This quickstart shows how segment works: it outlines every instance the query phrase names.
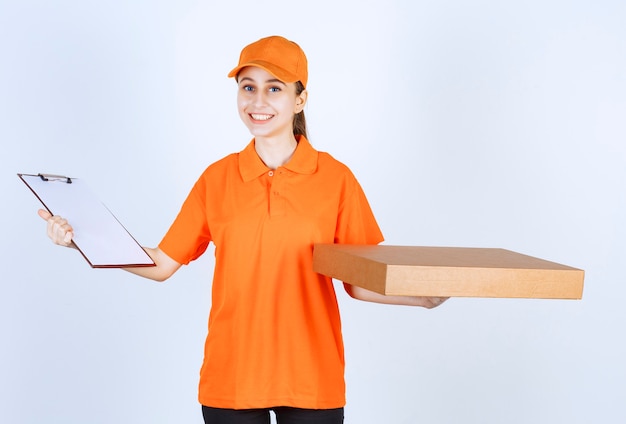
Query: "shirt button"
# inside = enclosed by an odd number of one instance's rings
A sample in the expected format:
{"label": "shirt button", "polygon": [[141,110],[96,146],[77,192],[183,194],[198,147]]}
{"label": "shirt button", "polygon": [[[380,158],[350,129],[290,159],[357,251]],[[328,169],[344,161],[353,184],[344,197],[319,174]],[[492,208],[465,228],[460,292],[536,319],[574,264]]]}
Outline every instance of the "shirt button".
{"label": "shirt button", "polygon": [[274,173],[273,171],[269,171],[268,175],[271,177],[275,174]]}

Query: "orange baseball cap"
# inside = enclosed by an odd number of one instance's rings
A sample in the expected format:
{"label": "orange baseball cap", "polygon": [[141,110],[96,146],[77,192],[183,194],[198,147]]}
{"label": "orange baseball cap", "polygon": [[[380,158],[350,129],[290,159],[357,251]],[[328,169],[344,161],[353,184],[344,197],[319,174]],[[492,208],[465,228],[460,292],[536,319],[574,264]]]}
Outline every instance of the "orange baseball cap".
{"label": "orange baseball cap", "polygon": [[299,81],[306,87],[308,78],[307,61],[305,54],[298,44],[283,37],[279,36],[270,36],[259,40],[245,47],[240,54],[239,64],[228,75],[228,77],[235,77],[243,67],[254,66],[262,68],[276,77],[280,80],[287,83],[293,83]]}

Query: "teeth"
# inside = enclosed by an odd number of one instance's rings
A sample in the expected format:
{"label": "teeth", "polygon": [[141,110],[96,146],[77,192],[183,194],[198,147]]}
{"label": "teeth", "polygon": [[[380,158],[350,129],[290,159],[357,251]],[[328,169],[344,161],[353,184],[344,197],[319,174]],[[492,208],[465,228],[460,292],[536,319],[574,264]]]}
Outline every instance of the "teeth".
{"label": "teeth", "polygon": [[274,115],[260,114],[251,114],[251,117],[255,120],[264,121],[269,119]]}

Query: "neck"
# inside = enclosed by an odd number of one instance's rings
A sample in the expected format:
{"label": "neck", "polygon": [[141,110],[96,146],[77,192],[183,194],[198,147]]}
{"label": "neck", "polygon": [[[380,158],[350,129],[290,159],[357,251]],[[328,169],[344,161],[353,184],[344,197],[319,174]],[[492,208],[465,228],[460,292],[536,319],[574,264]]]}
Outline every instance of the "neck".
{"label": "neck", "polygon": [[286,164],[291,158],[297,146],[297,142],[294,136],[291,133],[290,137],[280,138],[255,138],[255,150],[263,162],[271,169],[275,169]]}

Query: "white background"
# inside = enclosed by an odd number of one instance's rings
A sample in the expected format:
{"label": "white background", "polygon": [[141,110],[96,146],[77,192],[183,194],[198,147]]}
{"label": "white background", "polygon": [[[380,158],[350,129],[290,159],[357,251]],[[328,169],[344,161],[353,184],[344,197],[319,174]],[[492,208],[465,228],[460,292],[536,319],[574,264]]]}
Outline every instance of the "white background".
{"label": "white background", "polygon": [[501,2],[495,0],[258,2],[144,1],[0,1],[0,176],[2,231],[0,297],[0,421],[6,423],[201,423],[196,387],[210,301],[211,251],[161,285],[115,270],[92,270],[76,251],[52,246],[36,213],[39,203],[16,176],[19,171],[59,173],[82,177],[143,245],[157,245],[194,181],[206,166],[230,152],[241,150],[251,138],[235,112],[235,83],[226,77],[244,45],[266,35],[280,34],[299,42],[310,60],[309,104],[306,110],[312,143],[349,165],[364,188],[389,244],[484,247],[502,247],[586,270],[583,300],[452,299],[436,310],[358,303],[339,293],[346,342],[348,397],[346,423],[626,423],[625,281],[626,227],[626,5],[622,0]]}

